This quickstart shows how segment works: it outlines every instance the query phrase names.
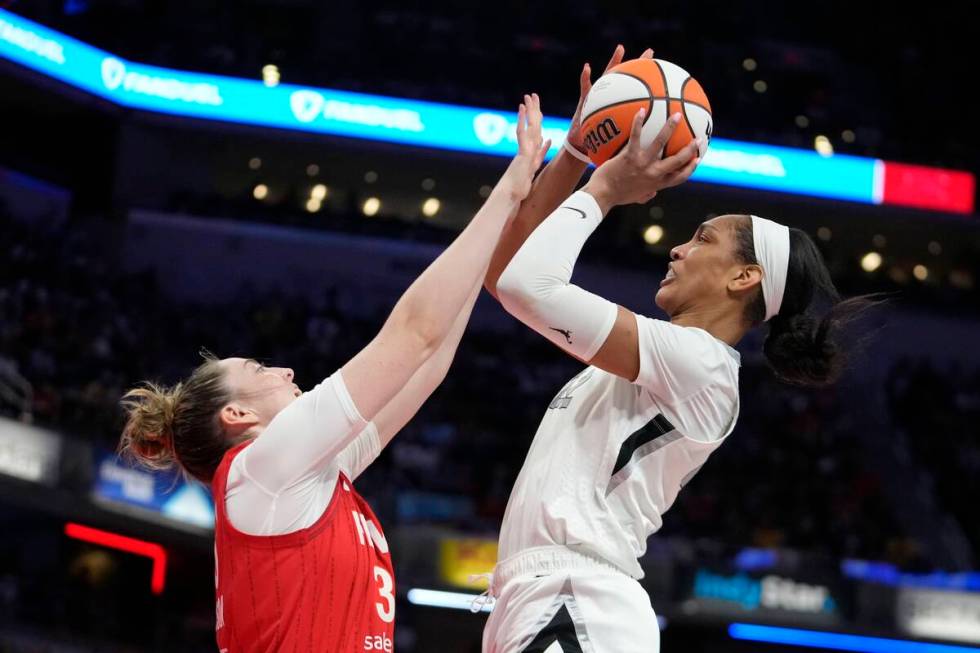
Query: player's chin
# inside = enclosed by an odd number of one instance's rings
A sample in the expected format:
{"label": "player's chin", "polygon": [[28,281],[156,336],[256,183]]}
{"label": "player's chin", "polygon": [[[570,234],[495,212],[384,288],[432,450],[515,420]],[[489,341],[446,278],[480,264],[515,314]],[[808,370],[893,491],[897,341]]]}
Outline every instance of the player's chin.
{"label": "player's chin", "polygon": [[673,300],[673,294],[669,284],[658,289],[654,299],[656,306],[669,315],[672,315],[675,304]]}

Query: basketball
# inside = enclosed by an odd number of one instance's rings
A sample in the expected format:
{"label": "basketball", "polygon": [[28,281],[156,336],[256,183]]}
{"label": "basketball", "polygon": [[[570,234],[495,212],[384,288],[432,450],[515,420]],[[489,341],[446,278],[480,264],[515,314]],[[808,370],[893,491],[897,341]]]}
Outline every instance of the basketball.
{"label": "basketball", "polygon": [[693,139],[703,136],[704,140],[698,156],[704,158],[712,132],[712,116],[710,104],[702,87],[686,70],[668,61],[657,59],[636,59],[624,62],[612,68],[594,84],[584,103],[582,127],[587,154],[595,165],[600,165],[618,153],[628,141],[633,118],[640,109],[646,109],[647,115],[641,134],[641,145],[649,146],[672,114],[680,113],[682,118],[665,149],[664,155],[669,156],[679,151]]}

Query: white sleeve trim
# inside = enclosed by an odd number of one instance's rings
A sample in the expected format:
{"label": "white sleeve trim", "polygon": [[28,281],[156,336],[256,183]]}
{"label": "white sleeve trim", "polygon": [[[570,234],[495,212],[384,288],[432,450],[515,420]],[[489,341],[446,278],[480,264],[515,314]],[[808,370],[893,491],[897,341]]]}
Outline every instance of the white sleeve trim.
{"label": "white sleeve trim", "polygon": [[577,204],[581,202],[580,208],[586,208],[587,212],[591,214],[591,218],[597,221],[601,221],[603,217],[602,211],[594,197],[586,191],[577,191],[568,199],[573,201]]}
{"label": "white sleeve trim", "polygon": [[353,423],[363,423],[368,422],[360,413],[350,394],[342,375],[342,370],[338,369],[336,373],[331,376],[330,380],[334,388],[347,417]]}
{"label": "white sleeve trim", "polygon": [[338,457],[339,465],[342,471],[348,476],[349,480],[354,481],[378,456],[382,449],[380,434],[374,422],[368,422],[364,429]]}
{"label": "white sleeve trim", "polygon": [[370,446],[368,450],[375,458],[380,452],[382,447],[381,444],[380,434],[375,423],[372,421],[367,423],[363,432],[363,435]]}
{"label": "white sleeve trim", "polygon": [[585,154],[580,151],[572,145],[566,140],[563,144],[563,149],[567,151],[571,155],[575,158],[584,163],[588,165],[594,165],[590,158]]}
{"label": "white sleeve trim", "polygon": [[590,353],[583,359],[589,361],[596,355],[606,341],[614,326],[618,315],[618,305],[611,302],[607,302],[610,306],[611,310],[606,310],[605,320],[596,335],[596,337],[589,349]]}

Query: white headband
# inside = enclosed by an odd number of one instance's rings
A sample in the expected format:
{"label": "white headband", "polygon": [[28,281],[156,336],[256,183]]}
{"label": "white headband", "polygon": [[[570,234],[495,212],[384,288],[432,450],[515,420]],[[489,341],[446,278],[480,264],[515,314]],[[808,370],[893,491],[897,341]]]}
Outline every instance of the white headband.
{"label": "white headband", "polygon": [[790,250],[790,239],[788,227],[753,215],[752,220],[754,246],[756,258],[763,270],[762,289],[766,307],[765,321],[769,320],[779,312],[783,299],[788,269]]}

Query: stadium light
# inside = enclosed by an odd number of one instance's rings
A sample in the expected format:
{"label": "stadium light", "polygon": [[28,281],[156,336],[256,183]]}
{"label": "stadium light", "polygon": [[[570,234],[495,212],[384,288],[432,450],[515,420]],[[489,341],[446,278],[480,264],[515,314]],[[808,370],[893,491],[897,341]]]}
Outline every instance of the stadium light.
{"label": "stadium light", "polygon": [[364,215],[369,217],[374,216],[378,213],[381,207],[381,202],[379,198],[375,197],[369,197],[364,202],[362,206],[362,211]]}
{"label": "stadium light", "polygon": [[425,217],[434,217],[439,211],[441,207],[441,203],[439,199],[434,197],[430,197],[423,202],[421,211]]}
{"label": "stadium light", "polygon": [[643,238],[646,243],[652,245],[660,242],[664,234],[663,228],[659,225],[650,225],[644,230]]}
{"label": "stadium light", "polygon": [[868,252],[861,258],[861,266],[864,271],[869,272],[873,272],[879,268],[882,263],[882,256],[876,252]]}

